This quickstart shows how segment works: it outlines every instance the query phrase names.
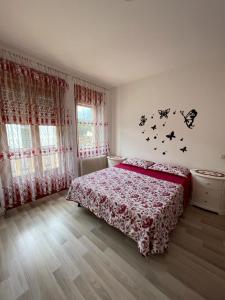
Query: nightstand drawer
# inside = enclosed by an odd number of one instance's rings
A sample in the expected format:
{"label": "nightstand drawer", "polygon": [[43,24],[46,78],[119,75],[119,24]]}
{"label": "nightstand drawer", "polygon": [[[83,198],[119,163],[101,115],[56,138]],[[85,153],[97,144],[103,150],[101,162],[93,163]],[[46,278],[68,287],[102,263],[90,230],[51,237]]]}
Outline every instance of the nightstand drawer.
{"label": "nightstand drawer", "polygon": [[221,191],[219,190],[207,189],[199,188],[195,190],[194,189],[193,194],[194,198],[196,199],[200,198],[201,199],[213,199],[217,201],[218,201],[219,198],[220,200],[221,195]]}
{"label": "nightstand drawer", "polygon": [[193,204],[197,205],[198,207],[198,205],[210,210],[215,211],[219,210],[220,208],[220,202],[218,201],[216,201],[212,198],[194,198],[193,200]]}
{"label": "nightstand drawer", "polygon": [[222,177],[223,173],[218,173],[222,175],[217,177],[217,172],[213,171],[201,170],[207,174],[198,173],[198,169],[194,170],[191,170],[192,176],[192,184],[193,182],[192,189],[193,187],[192,196],[192,204],[205,209],[216,212],[222,215],[225,215],[225,176]]}
{"label": "nightstand drawer", "polygon": [[202,188],[206,189],[206,188],[218,190],[222,190],[224,182],[222,181],[220,181],[212,179],[205,178],[198,176],[200,177],[195,177],[193,180],[193,186],[197,185],[199,187],[197,188]]}
{"label": "nightstand drawer", "polygon": [[214,191],[208,191],[208,193],[195,193],[193,196],[193,200],[196,204],[200,204],[205,206],[206,207],[213,209],[218,209],[220,206],[220,195],[215,193]]}

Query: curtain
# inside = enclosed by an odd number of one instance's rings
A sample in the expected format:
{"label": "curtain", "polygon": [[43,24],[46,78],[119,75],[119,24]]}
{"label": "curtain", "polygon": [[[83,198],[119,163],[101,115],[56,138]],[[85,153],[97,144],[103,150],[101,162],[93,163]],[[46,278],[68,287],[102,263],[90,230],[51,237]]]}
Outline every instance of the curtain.
{"label": "curtain", "polygon": [[69,110],[65,109],[65,97],[67,90],[67,83],[63,79],[50,75],[2,58],[0,58],[0,175],[2,190],[1,206],[7,209],[29,202],[69,187],[71,180],[74,175],[74,158],[72,146],[72,119]]}
{"label": "curtain", "polygon": [[87,83],[82,82],[75,84],[74,89],[76,112],[77,134],[78,139],[77,143],[78,147],[78,154],[79,158],[95,157],[101,155],[107,155],[109,152],[109,133],[108,110],[108,104],[107,93],[103,90],[98,88],[94,88]]}

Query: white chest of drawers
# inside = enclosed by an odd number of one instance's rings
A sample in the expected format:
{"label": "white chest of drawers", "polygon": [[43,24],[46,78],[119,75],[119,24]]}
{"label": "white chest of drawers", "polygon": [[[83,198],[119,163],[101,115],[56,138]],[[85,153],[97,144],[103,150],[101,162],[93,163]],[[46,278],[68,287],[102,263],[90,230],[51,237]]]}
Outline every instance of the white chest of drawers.
{"label": "white chest of drawers", "polygon": [[195,168],[194,170],[191,170],[192,176],[192,204],[197,206],[217,213],[221,215],[225,215],[225,177],[219,177],[210,175],[200,174],[198,172]]}

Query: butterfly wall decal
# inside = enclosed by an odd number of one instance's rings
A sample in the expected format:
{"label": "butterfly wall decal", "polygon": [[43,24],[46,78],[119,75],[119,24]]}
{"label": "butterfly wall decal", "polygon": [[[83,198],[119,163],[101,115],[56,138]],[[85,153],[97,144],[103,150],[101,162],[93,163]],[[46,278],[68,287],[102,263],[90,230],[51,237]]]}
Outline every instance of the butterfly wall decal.
{"label": "butterfly wall decal", "polygon": [[186,146],[182,148],[179,149],[183,152],[183,153],[187,151],[187,147]]}
{"label": "butterfly wall decal", "polygon": [[142,115],[140,119],[139,127],[140,126],[144,126],[147,120],[148,119],[144,116],[146,115]]}
{"label": "butterfly wall decal", "polygon": [[173,138],[176,138],[175,133],[173,130],[171,133],[166,135],[167,138],[170,139],[171,142]]}
{"label": "butterfly wall decal", "polygon": [[188,128],[192,129],[195,125],[193,124],[196,117],[197,117],[198,113],[195,109],[191,109],[193,110],[190,110],[185,116],[184,111],[180,111],[181,114],[184,118],[184,122],[187,126]]}
{"label": "butterfly wall decal", "polygon": [[[196,116],[197,118],[198,113],[195,109],[191,109],[188,113],[186,113],[182,110],[177,110],[168,108],[166,109],[158,110],[159,115],[160,119],[164,119],[158,124],[156,120],[153,121],[157,123],[150,127],[154,131],[152,136],[146,136],[146,135],[151,133],[147,132],[149,131],[144,129],[143,127],[141,133],[145,135],[145,139],[147,142],[152,141],[156,142],[156,144],[153,149],[159,151],[160,149],[157,144],[157,140],[159,137],[159,143],[161,143],[165,145],[167,145],[167,140],[172,141],[177,138],[178,144],[179,144],[177,150],[179,150],[183,152],[184,153],[188,151],[189,150],[187,146],[180,146],[184,143],[185,139],[183,136],[178,137],[175,135],[175,131],[173,130],[165,136],[164,129],[160,127],[162,127],[166,128],[169,124],[167,119],[168,119],[170,113],[172,121],[173,119],[173,115],[175,116],[179,114],[179,111],[182,116],[183,116],[184,120],[184,122],[189,129],[193,129],[195,125],[194,124]],[[141,115],[140,120],[139,126],[143,126],[147,123],[147,119],[146,115]],[[155,119],[154,113],[150,114],[149,119]],[[161,151],[162,155],[166,155],[168,151],[166,150],[162,152]],[[157,117],[157,112],[156,115]]]}
{"label": "butterfly wall decal", "polygon": [[160,119],[164,118],[162,117],[168,118],[168,115],[170,111],[170,108],[169,108],[165,110],[158,110],[159,116],[160,114]]}

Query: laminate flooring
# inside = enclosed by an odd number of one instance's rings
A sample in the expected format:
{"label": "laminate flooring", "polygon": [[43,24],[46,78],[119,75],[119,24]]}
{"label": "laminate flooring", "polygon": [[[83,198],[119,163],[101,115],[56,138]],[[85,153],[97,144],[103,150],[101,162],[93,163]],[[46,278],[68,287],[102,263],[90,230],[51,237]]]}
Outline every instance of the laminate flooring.
{"label": "laminate flooring", "polygon": [[152,255],[146,258],[142,257],[139,253],[135,242],[125,236],[117,230],[111,227],[84,208],[78,208],[76,204],[65,200],[66,192],[61,192],[16,209],[8,211],[6,217],[0,217],[0,300],[44,299],[42,300],[74,299],[84,300],[111,299],[121,300],[180,299],[194,300],[200,299],[225,300],[225,217],[214,214],[191,206],[187,208],[178,225],[172,233],[168,251],[162,255]]}

